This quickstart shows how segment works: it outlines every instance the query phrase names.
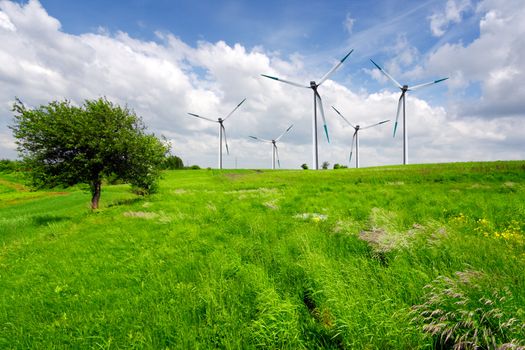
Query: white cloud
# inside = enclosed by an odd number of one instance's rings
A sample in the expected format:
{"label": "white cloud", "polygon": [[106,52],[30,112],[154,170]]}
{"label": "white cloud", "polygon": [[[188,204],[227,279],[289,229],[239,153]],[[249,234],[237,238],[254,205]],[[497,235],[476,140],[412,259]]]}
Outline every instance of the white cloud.
{"label": "white cloud", "polygon": [[0,11],[0,29],[1,29],[9,31],[16,31],[16,27],[14,25],[10,20],[10,19],[4,12]]}
{"label": "white cloud", "polygon": [[443,11],[444,12],[434,12],[429,18],[430,22],[430,26],[432,34],[437,37],[444,35],[447,28],[451,23],[456,23],[456,24],[461,22],[463,13],[472,7],[470,0],[448,0]]}
{"label": "white cloud", "polygon": [[481,91],[478,100],[467,104],[461,101],[457,101],[458,113],[462,116],[473,116],[487,118],[499,118],[507,116],[523,117],[525,109],[525,69],[522,63],[522,59],[525,55],[525,41],[521,38],[525,37],[525,8],[522,1],[494,1],[490,0],[479,2],[477,9],[480,19],[479,26],[480,36],[469,44],[457,43],[448,43],[443,45],[430,54],[426,62],[424,70],[430,73],[437,72],[450,72],[451,79],[448,86],[459,92],[474,84],[479,84]]}
{"label": "white cloud", "polygon": [[[167,137],[173,142],[174,153],[181,156],[186,163],[215,167],[217,163],[218,135],[217,125],[186,115],[191,112],[214,118],[227,115],[245,96],[248,101],[225,123],[231,154],[223,159],[227,167],[270,167],[271,148],[248,139],[248,134],[268,139],[276,137],[291,124],[295,125],[278,146],[283,168],[298,168],[303,163],[311,164],[311,146],[312,92],[263,78],[261,72],[308,84],[308,77],[317,75],[305,68],[303,56],[297,55],[284,57],[260,47],[249,49],[240,44],[229,45],[221,41],[213,43],[203,41],[192,47],[170,33],[158,32],[156,42],[139,40],[121,32],[111,34],[106,31],[73,35],[61,31],[59,22],[47,14],[38,1],[33,0],[24,5],[0,0],[0,10],[17,30],[0,30],[0,158],[14,155],[14,143],[7,128],[13,116],[10,108],[15,95],[32,107],[57,99],[67,98],[80,105],[84,99],[106,96],[117,103],[127,104],[143,117],[152,130]],[[407,97],[407,114],[410,139],[409,149],[411,162],[431,162],[524,157],[523,151],[510,151],[504,144],[509,143],[514,147],[521,142],[516,130],[523,127],[523,122],[514,118],[503,118],[497,123],[475,116],[468,121],[449,114],[442,107],[430,105],[413,94]],[[319,89],[324,104],[332,143],[327,144],[320,127],[320,161],[347,164],[352,131],[329,107],[334,104],[352,123],[366,125],[394,117],[399,94],[385,91],[370,94],[365,91],[356,92],[328,79]],[[402,137],[392,138],[392,123],[363,131],[361,135],[361,166],[400,163],[402,158]],[[451,54],[456,55],[458,87],[482,76],[478,70],[487,65],[481,60],[463,66],[472,55],[467,47],[449,44],[439,49],[427,61],[428,71],[450,68]],[[518,79],[522,74],[510,39],[506,39],[508,52],[490,53],[490,60],[493,56],[508,57],[508,64],[500,64],[491,69],[484,86],[492,92]],[[402,35],[393,49],[408,53],[394,62],[398,68],[411,64],[419,54]],[[506,24],[515,22],[498,13],[485,16],[482,34],[502,31]],[[475,52],[490,44],[481,41]],[[500,131],[485,132],[497,124]],[[490,147],[486,146],[485,137],[491,141]]]}
{"label": "white cloud", "polygon": [[[395,41],[392,45],[382,48],[393,58],[385,62],[376,62],[401,84],[408,83],[403,79],[413,79],[414,77],[419,78],[420,74],[420,71],[412,70],[407,72],[402,69],[413,66],[415,62],[420,60],[421,54],[417,48],[410,44],[405,34],[398,34]],[[374,68],[370,69],[366,68],[364,71],[375,80],[383,83],[387,83],[393,87],[392,82],[379,70]]]}
{"label": "white cloud", "polygon": [[355,19],[351,17],[351,13],[347,13],[343,25],[346,30],[350,35],[353,31],[353,28],[355,23]]}

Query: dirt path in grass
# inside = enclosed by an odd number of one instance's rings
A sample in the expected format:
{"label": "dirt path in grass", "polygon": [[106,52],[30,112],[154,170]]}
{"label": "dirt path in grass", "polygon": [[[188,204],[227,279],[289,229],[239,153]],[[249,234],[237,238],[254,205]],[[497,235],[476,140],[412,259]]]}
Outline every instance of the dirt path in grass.
{"label": "dirt path in grass", "polygon": [[2,185],[11,189],[22,192],[26,192],[30,190],[25,186],[21,184],[8,181],[9,180],[1,179],[0,177],[0,185]]}

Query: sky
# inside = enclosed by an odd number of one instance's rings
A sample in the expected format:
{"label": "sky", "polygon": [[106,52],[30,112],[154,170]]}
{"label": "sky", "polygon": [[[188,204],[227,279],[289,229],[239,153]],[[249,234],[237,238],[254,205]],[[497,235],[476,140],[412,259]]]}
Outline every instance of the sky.
{"label": "sky", "polygon": [[371,63],[371,58],[402,84],[413,85],[447,77],[446,81],[407,94],[406,105],[409,163],[426,163],[525,159],[525,72],[522,58],[525,54],[525,7],[522,0],[445,0],[313,1],[172,1],[166,0],[90,1],[43,0],[15,1],[0,0],[0,158],[17,158],[16,144],[9,127],[13,122],[12,106],[16,96],[31,109],[64,98],[79,106],[87,99],[103,97],[132,109],[144,120],[150,131],[169,140],[173,154],[180,156],[187,165],[196,164],[202,167],[218,167],[218,124],[187,115],[193,113],[213,119],[226,116],[246,97],[245,102],[224,122],[230,153],[223,156],[224,168],[271,168],[271,145],[254,141],[250,136],[273,140],[293,124],[293,128],[277,144],[282,168],[298,169],[304,162],[312,167],[312,132],[313,98],[312,91],[264,78],[261,73],[308,85],[311,80],[317,81],[350,51],[354,50],[341,67],[317,89],[322,98],[330,140],[328,144],[319,122],[319,161],[348,165],[353,131],[330,107],[335,106],[351,124],[365,126],[389,119],[388,123],[359,132],[361,166],[401,164],[403,159],[402,117],[395,138],[393,130],[400,90]]}

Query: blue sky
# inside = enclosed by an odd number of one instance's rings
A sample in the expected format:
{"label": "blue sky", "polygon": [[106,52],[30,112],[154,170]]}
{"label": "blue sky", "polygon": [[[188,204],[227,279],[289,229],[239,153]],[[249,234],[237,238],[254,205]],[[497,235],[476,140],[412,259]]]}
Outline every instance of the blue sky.
{"label": "blue sky", "polygon": [[122,31],[137,39],[159,41],[155,33],[159,31],[172,33],[190,45],[195,45],[200,41],[214,42],[223,41],[230,45],[239,43],[248,48],[259,46],[271,51],[277,51],[283,55],[298,53],[329,69],[331,64],[325,60],[342,56],[351,48],[355,49],[352,59],[355,68],[349,74],[360,74],[356,67],[371,67],[368,59],[372,57],[379,62],[393,54],[392,50],[399,38],[405,38],[423,55],[440,43],[461,41],[467,45],[479,35],[479,17],[472,11],[464,12],[461,25],[451,25],[445,36],[438,38],[433,36],[426,19],[444,6],[444,0],[379,1],[374,3],[367,1],[247,1],[136,1],[85,1],[41,0],[42,4],[50,15],[60,20],[64,32],[79,34],[105,29],[112,33]]}
{"label": "blue sky", "polygon": [[[348,15],[355,19],[353,31],[357,33],[390,23],[404,22],[408,24],[399,31],[408,34],[419,40],[424,49],[429,49],[434,41],[429,41],[430,30],[424,21],[411,21],[415,18],[425,18],[441,8],[444,2],[439,0],[415,1],[383,1],[372,4],[367,1],[341,1],[319,2],[297,1],[267,1],[263,2],[243,1],[98,1],[68,1],[42,0],[42,4],[50,15],[61,20],[63,30],[70,33],[79,34],[92,31],[101,26],[113,31],[121,30],[141,39],[154,39],[153,32],[159,30],[175,33],[189,44],[201,40],[214,41],[223,40],[230,44],[238,42],[251,46],[273,43],[278,49],[297,50],[329,49],[344,42],[348,36],[344,23]],[[275,41],[271,39],[283,31],[289,40]],[[477,31],[477,23],[473,23],[473,29],[462,25],[462,30],[467,29]],[[466,33],[462,37],[467,42],[473,38]]]}
{"label": "blue sky", "polygon": [[[330,105],[336,104],[352,122],[368,124],[379,120],[395,118],[398,90],[369,62],[371,57],[402,83],[415,84],[449,76],[448,81],[408,95],[409,132],[412,160],[418,162],[508,159],[524,159],[525,146],[517,131],[524,126],[525,92],[519,83],[525,75],[518,58],[525,54],[525,44],[519,40],[525,33],[521,18],[525,15],[521,0],[491,0],[363,1],[66,1],[46,0],[14,1],[0,0],[0,39],[5,44],[0,50],[0,158],[17,156],[7,127],[11,117],[8,107],[16,95],[33,106],[64,97],[81,104],[83,99],[104,96],[129,105],[142,115],[152,130],[169,138],[175,146],[173,151],[202,166],[213,166],[216,162],[216,131],[214,126],[187,118],[187,112],[225,114],[244,97],[249,98],[228,129],[233,151],[228,160],[231,167],[234,157],[244,167],[266,167],[268,160],[253,157],[254,151],[264,159],[265,152],[246,139],[248,133],[265,138],[292,123],[297,123],[280,152],[284,166],[294,168],[310,158],[312,102],[310,94],[260,77],[264,73],[306,83],[319,78],[351,49],[355,49],[347,61],[320,89],[333,139],[333,144],[322,144],[323,158],[332,163],[347,163],[350,132],[331,111]],[[392,125],[362,136],[362,165],[397,164],[400,160],[400,138],[391,139]]]}

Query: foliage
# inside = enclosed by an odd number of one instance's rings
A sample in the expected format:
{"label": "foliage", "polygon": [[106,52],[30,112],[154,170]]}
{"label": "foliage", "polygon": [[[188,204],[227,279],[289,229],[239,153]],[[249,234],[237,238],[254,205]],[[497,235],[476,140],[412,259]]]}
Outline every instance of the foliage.
{"label": "foliage", "polygon": [[12,172],[21,170],[22,166],[20,161],[16,161],[7,159],[0,159],[0,172]]}
{"label": "foliage", "polygon": [[301,167],[303,170],[307,170],[308,169],[308,165],[305,163],[304,162],[301,166]]}
{"label": "foliage", "polygon": [[348,168],[348,166],[339,164],[340,163],[335,163],[333,167],[333,169],[344,169]]}
{"label": "foliage", "polygon": [[130,183],[144,193],[149,193],[155,190],[156,182],[159,175],[159,166],[163,161],[167,148],[154,135],[146,133],[146,127],[142,121],[134,112],[116,105],[105,99],[101,98],[97,100],[88,100],[80,107],[73,106],[69,101],[53,102],[35,109],[29,109],[18,99],[14,104],[14,124],[11,128],[17,141],[19,152],[30,172],[33,186],[37,188],[61,186],[70,186],[81,183],[89,184],[92,195],[92,208],[97,208],[103,179],[111,176]]}
{"label": "foliage", "polygon": [[326,170],[326,168],[327,170],[330,164],[328,161],[324,161],[322,164],[322,169]]}
{"label": "foliage", "polygon": [[[84,187],[76,186],[60,192],[53,190],[29,192],[20,184],[21,173],[0,173],[0,348],[31,349],[73,348],[208,349],[439,349],[439,334],[433,336],[423,328],[432,322],[413,318],[424,311],[444,310],[446,329],[459,329],[453,336],[457,340],[468,331],[460,322],[472,322],[483,345],[483,328],[493,333],[497,344],[517,349],[524,344],[525,304],[525,250],[515,236],[525,232],[525,161],[506,162],[410,165],[331,171],[180,170],[164,172],[156,195],[140,198],[128,192],[129,185],[105,185],[101,209],[94,215],[86,213]],[[461,293],[460,299],[446,293],[450,288]]]}
{"label": "foliage", "polygon": [[162,169],[167,170],[172,170],[183,169],[184,167],[183,161],[180,157],[173,155],[167,155],[162,164]]}

